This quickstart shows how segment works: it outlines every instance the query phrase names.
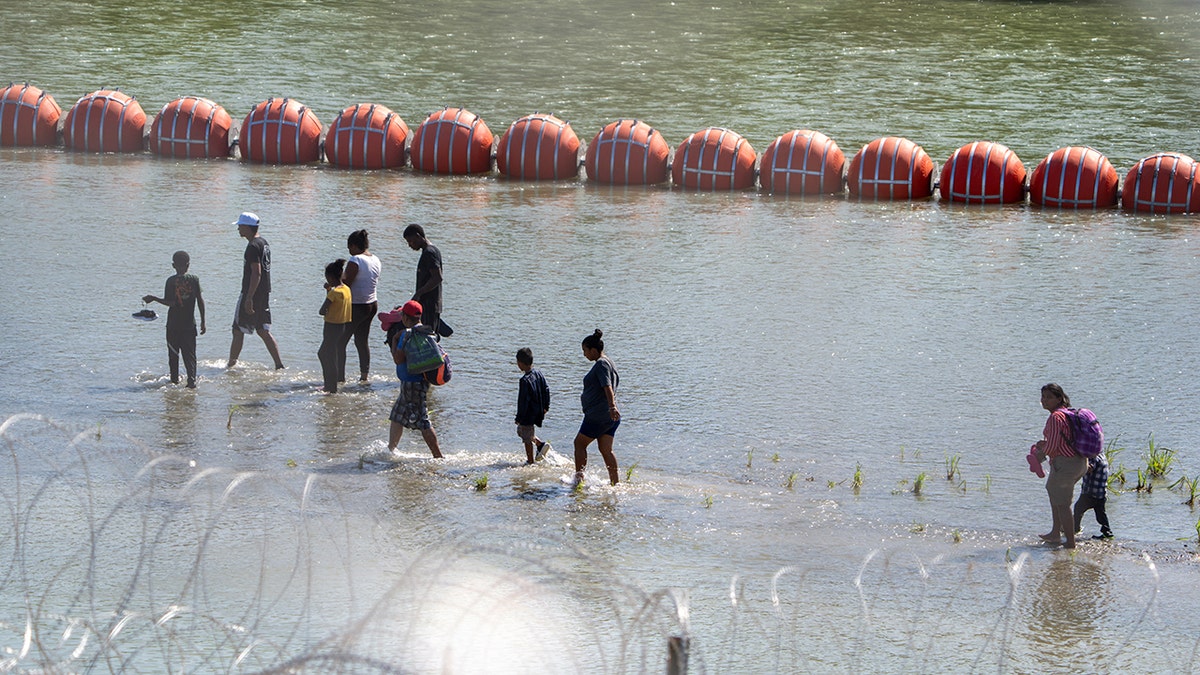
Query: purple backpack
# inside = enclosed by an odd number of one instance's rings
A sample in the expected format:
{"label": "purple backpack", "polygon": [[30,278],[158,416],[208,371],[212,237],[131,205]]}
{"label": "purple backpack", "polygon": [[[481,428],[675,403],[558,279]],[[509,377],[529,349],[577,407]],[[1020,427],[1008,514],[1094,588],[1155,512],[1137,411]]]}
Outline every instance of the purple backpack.
{"label": "purple backpack", "polygon": [[1094,413],[1087,409],[1081,408],[1077,409],[1067,408],[1066,415],[1072,431],[1073,440],[1067,443],[1081,457],[1092,458],[1102,454],[1104,445],[1103,430]]}

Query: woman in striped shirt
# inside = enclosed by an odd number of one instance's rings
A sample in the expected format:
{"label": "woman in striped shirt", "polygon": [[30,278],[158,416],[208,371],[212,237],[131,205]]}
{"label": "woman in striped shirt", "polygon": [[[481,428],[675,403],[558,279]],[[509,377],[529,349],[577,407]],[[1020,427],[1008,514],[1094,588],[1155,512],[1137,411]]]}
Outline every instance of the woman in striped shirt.
{"label": "woman in striped shirt", "polygon": [[1046,482],[1053,519],[1052,529],[1048,534],[1039,535],[1042,540],[1054,544],[1062,544],[1067,548],[1075,548],[1074,520],[1071,507],[1075,483],[1080,481],[1087,469],[1087,459],[1076,454],[1071,446],[1072,434],[1066,410],[1070,405],[1070,399],[1059,385],[1051,383],[1041,387],[1041,406],[1051,413],[1043,430],[1044,439],[1036,443],[1038,460],[1049,458],[1050,470]]}

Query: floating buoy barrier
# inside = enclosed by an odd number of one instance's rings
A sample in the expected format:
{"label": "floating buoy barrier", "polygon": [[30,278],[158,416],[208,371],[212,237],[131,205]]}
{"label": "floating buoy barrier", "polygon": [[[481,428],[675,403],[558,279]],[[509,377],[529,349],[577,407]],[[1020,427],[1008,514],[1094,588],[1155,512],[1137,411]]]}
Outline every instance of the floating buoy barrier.
{"label": "floating buoy barrier", "polygon": [[411,161],[414,169],[432,173],[461,175],[483,173],[491,170],[491,152],[494,139],[493,134],[481,118],[463,108],[447,108],[432,114],[418,127],[412,138]]}
{"label": "floating buoy barrier", "polygon": [[243,160],[267,164],[301,164],[319,161],[321,157],[321,138],[322,124],[314,113],[300,102],[287,98],[269,98],[256,106],[245,118],[242,125],[238,142]]}
{"label": "floating buoy barrier", "polygon": [[535,113],[520,118],[512,123],[498,141],[496,157],[497,169],[503,175],[513,178],[529,180],[556,180],[572,178],[578,175],[580,141],[571,126],[553,115]]}
{"label": "floating buoy barrier", "polygon": [[724,128],[711,127],[692,134],[677,147],[672,168],[672,180],[676,186],[691,189],[709,191],[746,189],[754,186],[757,155],[752,146],[739,134]]}
{"label": "floating buoy barrier", "polygon": [[0,92],[0,146],[52,146],[58,144],[57,127],[61,114],[61,109],[52,96],[37,87],[25,84],[11,84]]}
{"label": "floating buoy barrier", "polygon": [[1200,176],[1197,171],[1197,164],[1191,157],[1178,153],[1159,153],[1141,160],[1126,174],[1122,194],[1122,205],[1126,210],[1158,214],[1200,213]]}
{"label": "floating buoy barrier", "polygon": [[915,200],[929,198],[933,193],[933,162],[922,147],[907,139],[898,137],[883,137],[868,143],[851,160],[847,182],[851,197],[859,199],[892,200]]}
{"label": "floating buoy barrier", "polygon": [[63,129],[63,142],[66,147],[75,151],[92,152],[138,152],[144,150],[143,139],[146,116],[140,104],[132,97],[117,90],[105,90],[101,89],[84,96],[67,112]]}
{"label": "floating buoy barrier", "polygon": [[[708,191],[750,189],[758,182],[763,192],[790,195],[845,194],[857,200],[918,200],[932,197],[936,186],[942,201],[972,204],[1004,204],[1028,201],[1041,207],[1107,209],[1119,201],[1127,211],[1156,214],[1200,213],[1200,168],[1191,157],[1173,151],[1142,158],[1122,179],[1107,157],[1091,147],[1069,146],[1052,151],[1030,174],[1013,151],[998,142],[979,141],[963,145],[949,157],[935,183],[935,164],[922,147],[904,137],[880,137],[863,146],[848,163],[838,144],[821,132],[796,129],[776,138],[759,158],[747,139],[728,129],[713,126],[692,134],[673,151],[659,131],[638,119],[620,119],[603,126],[587,147],[583,162],[590,182],[613,185],[658,185],[670,179],[676,188]],[[446,108],[430,115],[413,133],[397,113],[380,104],[362,103],[348,106],[337,116],[322,143],[323,126],[313,111],[292,98],[272,98],[258,104],[245,118],[238,139],[231,140],[234,124],[225,109],[207,98],[186,95],[163,106],[149,127],[140,103],[117,89],[100,89],[81,98],[65,114],[52,97],[35,85],[12,83],[0,90],[0,147],[64,145],[67,149],[89,152],[149,152],[175,158],[227,157],[236,143],[243,160],[271,164],[317,163],[325,159],[333,166],[356,169],[402,168],[410,160],[415,171],[445,174],[491,173],[493,157],[500,175],[521,180],[561,180],[579,176],[581,142],[570,124],[552,115],[536,113],[516,119],[498,141],[480,117],[462,108]]]}
{"label": "floating buoy barrier", "polygon": [[809,130],[794,130],[775,139],[762,154],[759,179],[763,190],[777,194],[798,195],[839,194],[845,190],[844,181],[845,155],[835,142],[823,133]]}
{"label": "floating buoy barrier", "polygon": [[330,163],[341,168],[356,169],[402,168],[407,162],[406,145],[411,132],[401,117],[385,106],[371,103],[362,103],[349,106],[340,112],[328,129],[324,145],[326,157]]}
{"label": "floating buoy barrier", "polygon": [[1063,208],[1085,209],[1108,208],[1116,205],[1119,197],[1118,187],[1119,178],[1116,170],[1106,157],[1097,150],[1082,146],[1072,146],[1058,149],[1051,153],[1039,163],[1030,176],[1029,193],[1031,202],[1038,205]]}
{"label": "floating buoy barrier", "polygon": [[622,185],[656,184],[664,182],[667,178],[668,160],[670,149],[666,141],[656,129],[639,120],[623,119],[608,124],[594,137],[586,152],[585,167],[589,179],[598,183]]}
{"label": "floating buoy barrier", "polygon": [[977,141],[963,146],[954,152],[942,168],[939,186],[941,198],[948,201],[969,204],[1007,204],[1024,200],[1026,173],[1024,166],[1015,153],[1002,144],[986,141]]}
{"label": "floating buoy barrier", "polygon": [[179,158],[212,158],[229,156],[230,148],[229,134],[233,120],[226,110],[209,99],[193,96],[188,96],[174,100],[163,107],[150,125],[149,150],[161,156]]}

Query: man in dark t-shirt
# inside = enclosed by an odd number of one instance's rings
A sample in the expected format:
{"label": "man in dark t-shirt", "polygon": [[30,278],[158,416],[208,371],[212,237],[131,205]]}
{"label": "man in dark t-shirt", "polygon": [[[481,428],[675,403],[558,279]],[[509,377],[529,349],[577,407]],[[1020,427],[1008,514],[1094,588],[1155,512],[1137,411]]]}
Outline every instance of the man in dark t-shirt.
{"label": "man in dark t-shirt", "polygon": [[423,309],[421,322],[431,328],[439,335],[447,335],[441,327],[440,316],[442,312],[442,289],[443,271],[441,254],[438,248],[429,242],[422,227],[416,224],[409,224],[402,234],[411,249],[421,251],[421,255],[417,265],[416,286],[412,299],[420,303]]}
{"label": "man in dark t-shirt", "polygon": [[281,369],[285,367],[280,358],[277,343],[271,332],[271,315],[269,306],[271,258],[269,245],[266,240],[258,235],[259,219],[254,213],[244,212],[234,224],[238,227],[239,235],[248,241],[244,254],[243,277],[232,329],[233,335],[227,367],[234,367],[241,352],[245,335],[257,332],[274,361],[275,369]]}

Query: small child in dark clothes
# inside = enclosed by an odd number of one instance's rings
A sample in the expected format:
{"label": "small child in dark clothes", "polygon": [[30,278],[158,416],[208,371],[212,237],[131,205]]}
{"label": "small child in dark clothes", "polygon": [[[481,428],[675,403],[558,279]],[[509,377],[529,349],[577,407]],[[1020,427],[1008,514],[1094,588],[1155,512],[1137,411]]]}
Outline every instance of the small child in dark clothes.
{"label": "small child in dark clothes", "polygon": [[1101,533],[1092,537],[1096,539],[1108,539],[1113,537],[1105,509],[1107,485],[1109,474],[1109,468],[1104,454],[1100,454],[1095,457],[1089,459],[1087,473],[1083,476],[1080,495],[1074,506],[1075,532],[1081,532],[1081,520],[1085,512],[1090,509],[1094,509],[1094,515],[1101,528]]}
{"label": "small child in dark clothes", "polygon": [[195,309],[199,307],[200,321],[199,334],[205,334],[205,306],[198,277],[187,273],[190,265],[190,258],[187,252],[181,250],[174,253],[172,264],[177,273],[167,279],[163,297],[159,298],[152,295],[145,295],[142,299],[144,303],[157,302],[169,307],[166,328],[166,335],[171,383],[179,383],[179,359],[182,354],[187,377],[187,388],[196,388],[196,344],[197,330],[195,322]]}
{"label": "small child in dark clothes", "polygon": [[523,441],[527,458],[526,464],[531,464],[543,458],[550,448],[549,444],[536,436],[535,426],[541,426],[550,405],[550,392],[547,384],[540,371],[532,367],[533,357],[531,349],[525,347],[518,350],[516,356],[517,365],[523,374],[519,382],[519,390],[516,419],[518,437]]}

